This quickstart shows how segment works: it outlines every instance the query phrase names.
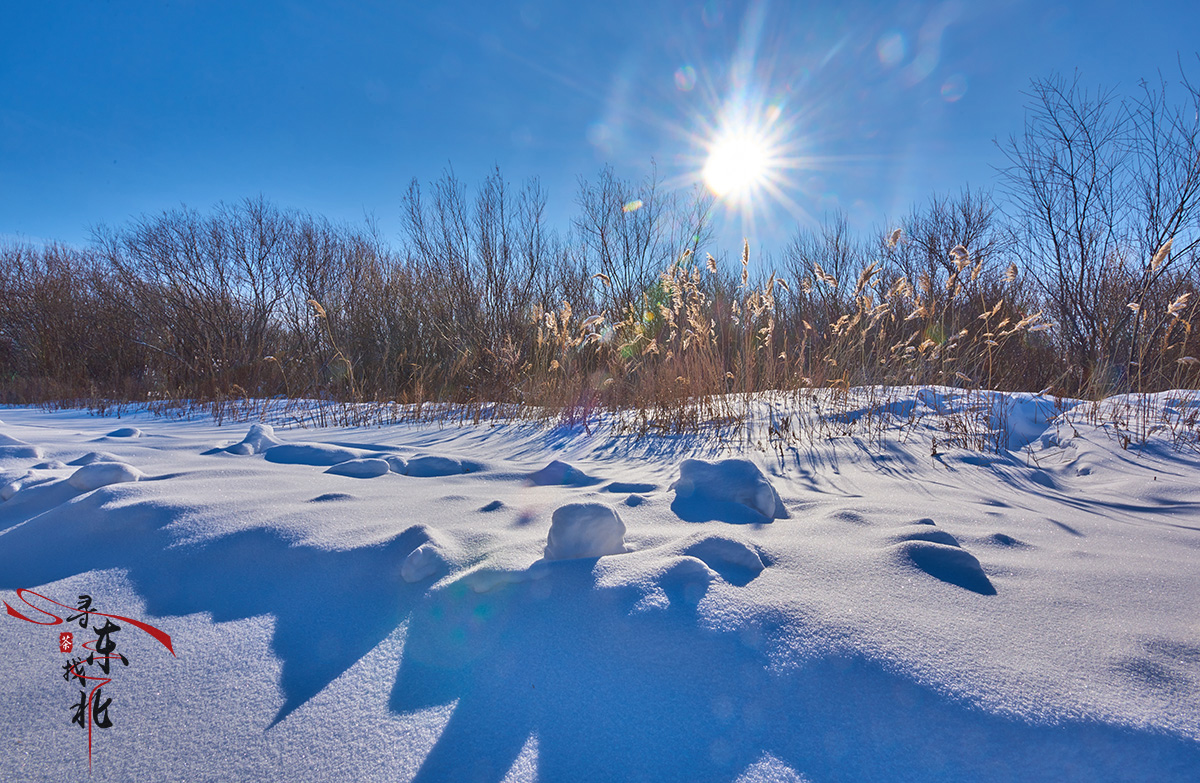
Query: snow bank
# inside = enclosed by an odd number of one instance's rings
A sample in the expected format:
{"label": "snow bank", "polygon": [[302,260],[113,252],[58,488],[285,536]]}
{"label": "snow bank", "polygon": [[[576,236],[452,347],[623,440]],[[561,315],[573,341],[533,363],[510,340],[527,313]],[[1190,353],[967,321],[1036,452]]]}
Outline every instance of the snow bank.
{"label": "snow bank", "polygon": [[142,430],[135,427],[122,427],[107,433],[107,437],[118,438],[140,438],[143,434]]}
{"label": "snow bank", "polygon": [[101,487],[113,484],[138,481],[146,476],[141,471],[126,464],[114,462],[96,462],[81,467],[72,474],[67,480],[71,487],[84,492],[91,491]]}
{"label": "snow bank", "polygon": [[553,512],[551,526],[544,551],[544,557],[549,560],[579,559],[626,553],[624,538],[626,528],[614,508],[605,503],[590,502],[562,505]]}

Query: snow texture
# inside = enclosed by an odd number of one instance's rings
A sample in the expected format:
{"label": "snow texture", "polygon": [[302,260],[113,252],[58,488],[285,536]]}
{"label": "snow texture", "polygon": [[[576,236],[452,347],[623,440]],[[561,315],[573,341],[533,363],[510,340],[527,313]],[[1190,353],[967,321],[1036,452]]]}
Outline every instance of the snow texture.
{"label": "snow texture", "polygon": [[[549,781],[1187,781],[1200,769],[1200,459],[1181,424],[1198,406],[1194,392],[1109,400],[1117,415],[1051,397],[914,388],[891,390],[884,415],[870,407],[879,390],[852,390],[838,398],[838,437],[767,443],[769,422],[808,415],[787,397],[747,400],[746,438],[538,426],[501,420],[474,426],[297,427],[283,412],[250,429],[123,411],[121,422],[82,412],[5,407],[0,435],[0,600],[18,608],[24,587],[70,604],[89,594],[99,610],[152,623],[172,635],[175,657],[129,626],[115,637],[128,661],[104,688],[114,726],[93,735],[94,768],[88,773],[86,732],[68,722],[77,692],[63,681],[57,627],[25,623],[0,608],[5,671],[0,680],[0,781],[64,780]],[[1121,421],[1137,404],[1153,408],[1145,441],[1125,442]],[[947,442],[950,430],[987,438],[993,450]],[[376,479],[358,481],[325,469],[356,472],[368,463]],[[141,438],[110,437],[117,424],[142,431]]]}

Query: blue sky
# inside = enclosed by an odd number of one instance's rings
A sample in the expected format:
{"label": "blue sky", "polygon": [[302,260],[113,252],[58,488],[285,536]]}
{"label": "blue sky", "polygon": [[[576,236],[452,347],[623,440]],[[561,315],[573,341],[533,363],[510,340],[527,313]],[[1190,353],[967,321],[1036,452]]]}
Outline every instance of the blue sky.
{"label": "blue sky", "polygon": [[412,177],[429,182],[450,165],[467,183],[477,183],[496,165],[513,182],[536,174],[550,194],[549,219],[564,229],[573,213],[578,181],[610,163],[622,177],[641,178],[654,162],[666,183],[683,187],[698,182],[713,140],[736,114],[776,144],[773,186],[717,204],[718,237],[730,253],[748,233],[756,247],[778,248],[797,227],[842,208],[857,229],[884,226],[931,193],[994,184],[993,167],[1003,162],[991,140],[1020,130],[1029,79],[1079,69],[1085,83],[1133,91],[1140,77],[1175,76],[1180,54],[1196,74],[1200,13],[1195,2],[978,2],[908,3],[608,0],[602,3],[498,2],[110,2],[5,3],[0,13],[0,236],[85,243],[91,227],[185,204],[200,208],[261,193],[278,204],[355,222],[372,213],[389,239],[398,240],[400,198]]}

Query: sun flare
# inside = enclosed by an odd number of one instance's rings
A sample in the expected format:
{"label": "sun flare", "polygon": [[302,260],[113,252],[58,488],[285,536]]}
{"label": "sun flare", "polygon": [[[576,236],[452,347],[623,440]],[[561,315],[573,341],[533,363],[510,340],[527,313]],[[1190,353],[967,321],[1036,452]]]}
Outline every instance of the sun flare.
{"label": "sun flare", "polygon": [[772,168],[772,151],[769,142],[760,135],[748,130],[740,130],[725,134],[711,145],[702,174],[704,181],[711,191],[719,197],[741,200],[746,198],[768,181]]}

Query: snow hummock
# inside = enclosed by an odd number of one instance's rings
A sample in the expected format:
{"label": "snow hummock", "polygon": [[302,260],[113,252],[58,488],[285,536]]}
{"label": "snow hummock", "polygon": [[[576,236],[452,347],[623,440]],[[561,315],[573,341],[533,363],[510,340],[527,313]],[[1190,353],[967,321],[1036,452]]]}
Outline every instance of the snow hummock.
{"label": "snow hummock", "polygon": [[392,467],[387,460],[375,458],[364,458],[362,459],[354,459],[341,462],[328,468],[324,473],[364,479],[374,478],[388,474]]}
{"label": "snow hummock", "polygon": [[88,465],[99,462],[109,463],[124,462],[122,458],[108,452],[93,452],[86,453],[82,456],[68,462],[66,464],[72,466],[77,466]]}
{"label": "snow hummock", "polygon": [[16,438],[0,433],[0,459],[8,458],[17,459],[40,459],[43,455],[39,448]]}
{"label": "snow hummock", "polygon": [[364,458],[368,454],[362,450],[344,447],[332,444],[296,442],[297,443],[284,443],[267,448],[263,453],[265,459],[269,462],[292,465],[302,465],[327,467],[351,460]]}
{"label": "snow hummock", "polygon": [[455,458],[440,456],[420,456],[408,460],[406,475],[414,477],[442,477],[466,473],[466,468],[462,462]]}
{"label": "snow hummock", "polygon": [[117,438],[138,438],[142,436],[142,431],[135,427],[122,427],[107,433],[106,437]]}
{"label": "snow hummock", "polygon": [[531,484],[542,486],[560,485],[565,486],[585,486],[598,483],[599,479],[592,478],[575,467],[567,463],[555,459],[539,470],[529,475],[529,480]]}
{"label": "snow hummock", "polygon": [[227,448],[226,451],[232,454],[245,455],[260,454],[275,446],[282,445],[282,441],[275,436],[273,427],[266,424],[256,423],[251,425],[247,434],[242,441]]}
{"label": "snow hummock", "polygon": [[[787,517],[787,512],[777,493],[757,465],[747,459],[728,459],[713,463],[697,459],[688,459],[681,462],[679,478],[669,487],[676,492],[677,513],[686,518],[691,514],[717,519],[729,511],[725,506],[734,505],[756,512],[767,520]],[[732,517],[723,521],[741,521],[741,514],[734,508]]]}
{"label": "snow hummock", "polygon": [[401,567],[401,575],[406,582],[415,583],[444,573],[448,568],[444,554],[430,541],[414,549],[404,560]]}
{"label": "snow hummock", "polygon": [[626,529],[613,506],[605,503],[588,502],[567,504],[557,508],[553,513],[544,553],[546,560],[561,560],[579,558],[589,558],[626,553],[624,537]]}
{"label": "snow hummock", "polygon": [[388,464],[390,471],[402,475],[406,475],[408,470],[408,466],[407,462],[404,458],[397,455],[386,455],[382,457]]}
{"label": "snow hummock", "polygon": [[86,492],[117,483],[134,482],[146,476],[136,468],[120,462],[95,462],[78,468],[67,480],[70,485],[80,491]]}

